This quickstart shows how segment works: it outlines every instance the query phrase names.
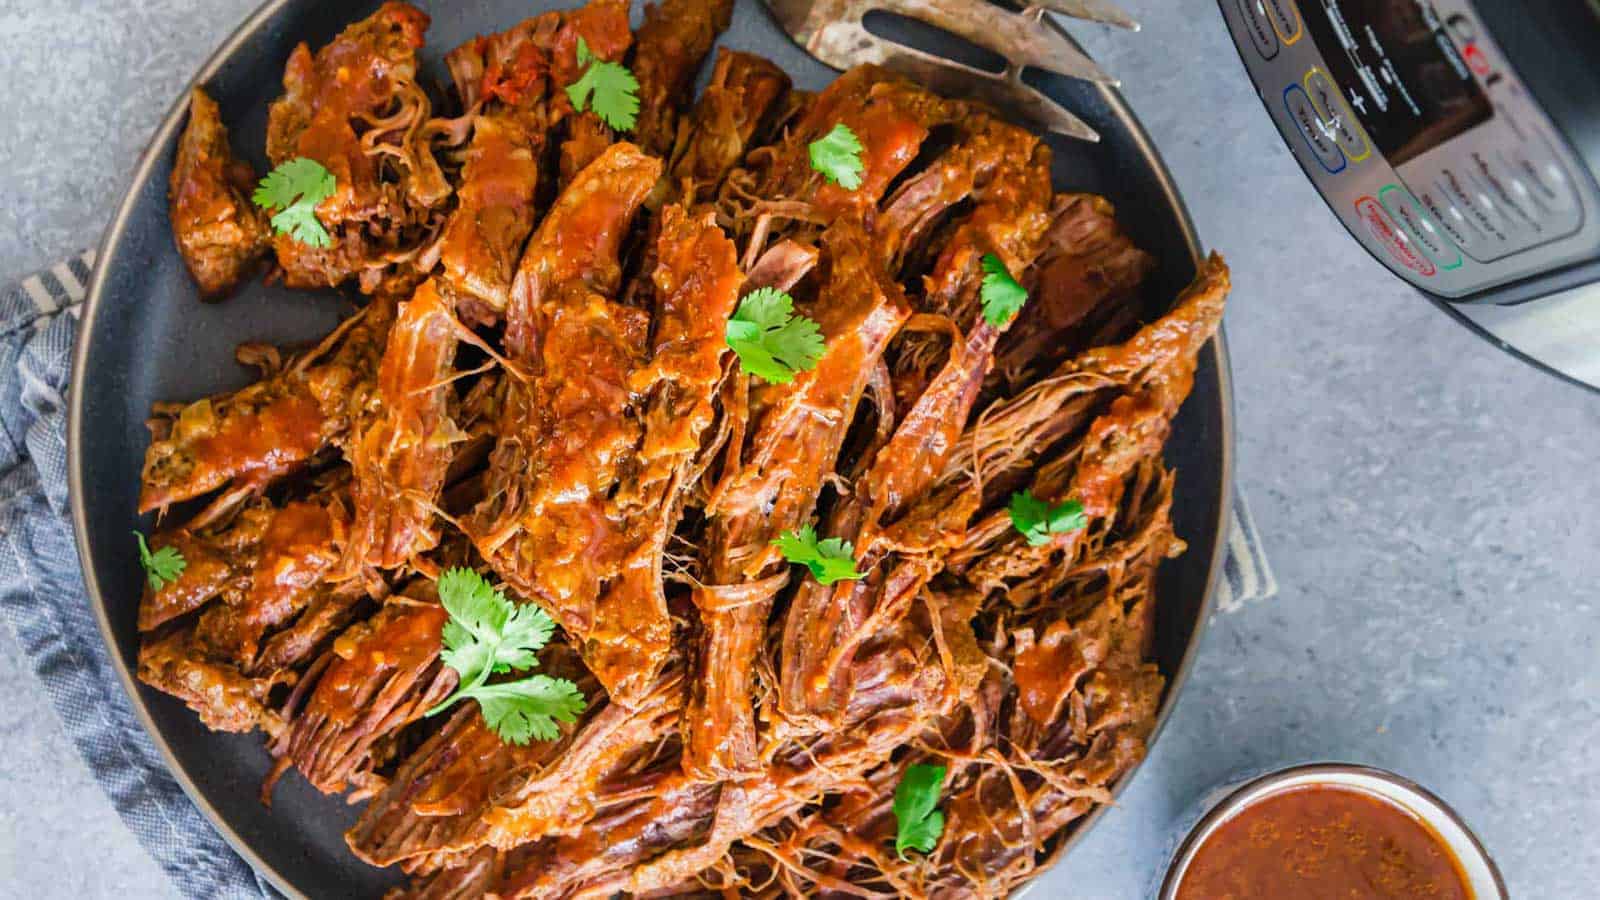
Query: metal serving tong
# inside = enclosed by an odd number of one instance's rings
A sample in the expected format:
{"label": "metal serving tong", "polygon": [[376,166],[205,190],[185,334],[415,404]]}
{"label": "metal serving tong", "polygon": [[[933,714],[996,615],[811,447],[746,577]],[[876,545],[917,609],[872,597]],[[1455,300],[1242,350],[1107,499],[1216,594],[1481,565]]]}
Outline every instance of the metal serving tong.
{"label": "metal serving tong", "polygon": [[[1047,11],[1137,31],[1138,23],[1108,0],[1032,0],[1018,13],[982,0],[763,0],[787,33],[816,58],[837,69],[863,64],[878,64],[913,78],[937,92],[976,99],[1006,111],[1012,111],[1055,133],[1095,142],[1100,136],[1080,119],[1020,78],[1023,70],[1031,66],[1073,78],[1114,85],[1119,82],[1100,69],[1063,31],[1041,17]],[[882,38],[869,32],[862,22],[871,10],[895,14],[939,28],[1002,56],[1008,65],[996,74]]]}

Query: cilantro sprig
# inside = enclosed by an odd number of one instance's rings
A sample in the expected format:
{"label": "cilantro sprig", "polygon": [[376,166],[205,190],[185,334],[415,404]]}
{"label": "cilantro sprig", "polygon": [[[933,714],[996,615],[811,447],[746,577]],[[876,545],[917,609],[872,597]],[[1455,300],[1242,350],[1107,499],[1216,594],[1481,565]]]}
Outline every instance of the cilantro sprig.
{"label": "cilantro sprig", "polygon": [[908,766],[895,792],[892,809],[897,821],[896,852],[904,860],[906,850],[911,849],[927,854],[934,850],[943,831],[945,822],[944,814],[937,809],[946,770],[942,765],[915,764]]}
{"label": "cilantro sprig", "polygon": [[864,168],[862,157],[864,148],[857,135],[846,125],[839,123],[821,138],[808,144],[808,152],[812,168],[823,175],[825,179],[851,191],[859,189]]}
{"label": "cilantro sprig", "polygon": [[168,546],[152,552],[147,543],[145,536],[140,531],[134,531],[137,540],[141,565],[146,575],[148,583],[153,591],[160,591],[168,584],[176,581],[187,567],[187,562],[175,547]]}
{"label": "cilantro sprig", "polygon": [[792,296],[771,287],[757,289],[745,296],[726,325],[725,336],[727,345],[736,352],[745,371],[774,383],[789,383],[798,371],[814,369],[823,352],[824,344],[818,324],[805,316],[794,314]]}
{"label": "cilantro sprig", "polygon": [[262,179],[251,198],[255,204],[273,213],[270,221],[276,232],[289,234],[293,239],[317,248],[326,248],[331,242],[331,238],[315,214],[316,205],[334,193],[336,186],[335,176],[315,160],[299,157],[282,163]]}
{"label": "cilantro sprig", "polygon": [[634,127],[640,104],[638,94],[639,85],[632,72],[619,63],[596,59],[583,37],[579,37],[577,47],[577,63],[587,67],[579,79],[565,89],[574,108],[581,112],[591,108],[609,127],[619,131],[628,131]]}
{"label": "cilantro sprig", "polygon": [[1082,503],[1076,500],[1069,500],[1053,506],[1025,490],[1012,495],[1008,510],[1013,525],[1031,546],[1041,546],[1050,542],[1051,535],[1069,533],[1087,527],[1087,517]]}
{"label": "cilantro sprig", "polygon": [[450,616],[443,630],[442,662],[459,674],[457,691],[426,713],[434,716],[464,699],[477,699],[486,724],[505,742],[521,745],[533,740],[553,740],[560,736],[558,722],[572,723],[586,708],[586,701],[574,682],[541,674],[493,684],[487,683],[490,676],[538,667],[537,652],[547,643],[556,625],[538,605],[513,603],[475,572],[464,567],[443,571],[438,580],[439,599]]}
{"label": "cilantro sprig", "polygon": [[813,526],[807,525],[796,531],[783,532],[773,543],[789,562],[806,566],[821,585],[829,585],[842,580],[856,580],[865,576],[857,570],[852,543],[839,538],[832,538],[820,541]]}
{"label": "cilantro sprig", "polygon": [[993,254],[985,254],[982,259],[981,264],[985,274],[981,282],[980,295],[985,320],[992,326],[999,327],[1010,321],[1020,310],[1028,298],[1027,292],[1010,273],[1002,260]]}

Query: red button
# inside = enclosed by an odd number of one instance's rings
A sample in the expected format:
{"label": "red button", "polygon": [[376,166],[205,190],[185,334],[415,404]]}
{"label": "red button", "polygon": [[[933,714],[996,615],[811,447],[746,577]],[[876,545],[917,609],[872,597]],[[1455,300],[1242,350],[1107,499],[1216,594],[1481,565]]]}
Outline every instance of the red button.
{"label": "red button", "polygon": [[1438,273],[1435,264],[1416,249],[1409,238],[1376,199],[1370,196],[1365,196],[1356,202],[1356,210],[1371,237],[1388,255],[1395,263],[1424,277],[1433,277]]}

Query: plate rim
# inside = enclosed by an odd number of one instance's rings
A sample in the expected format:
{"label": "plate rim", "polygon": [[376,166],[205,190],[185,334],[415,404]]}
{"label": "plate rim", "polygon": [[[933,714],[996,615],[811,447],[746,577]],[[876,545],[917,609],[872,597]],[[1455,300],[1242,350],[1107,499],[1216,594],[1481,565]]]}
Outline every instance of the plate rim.
{"label": "plate rim", "polygon": [[[170,774],[216,832],[260,876],[288,898],[310,900],[286,875],[266,862],[206,798],[180,762],[148,708],[134,673],[122,656],[88,546],[88,510],[83,498],[83,447],[84,406],[77,376],[85,367],[99,310],[105,303],[107,261],[119,248],[140,195],[168,141],[184,120],[193,88],[206,82],[282,8],[304,0],[266,0],[238,24],[195,71],[151,135],[125,185],[124,194],[98,244],[74,343],[68,396],[67,449],[69,507],[79,568],[104,648],[135,716]],[[1233,517],[1235,446],[1235,414],[1230,357],[1222,325],[1201,351],[1210,355],[1217,374],[1217,403],[1220,428],[1219,502],[1205,588],[1186,647],[1175,670],[1170,674],[1143,757],[1111,787],[1111,802],[1102,804],[1078,821],[1058,849],[1048,871],[1089,834],[1144,769],[1182,696],[1214,615]],[[1095,85],[1102,100],[1127,127],[1134,144],[1151,160],[1159,191],[1174,212],[1181,236],[1196,272],[1204,261],[1204,252],[1191,214],[1159,149],[1114,84]],[[1043,19],[1076,46],[1077,42],[1053,15]],[[1028,892],[1036,880],[1018,889],[1018,895]]]}

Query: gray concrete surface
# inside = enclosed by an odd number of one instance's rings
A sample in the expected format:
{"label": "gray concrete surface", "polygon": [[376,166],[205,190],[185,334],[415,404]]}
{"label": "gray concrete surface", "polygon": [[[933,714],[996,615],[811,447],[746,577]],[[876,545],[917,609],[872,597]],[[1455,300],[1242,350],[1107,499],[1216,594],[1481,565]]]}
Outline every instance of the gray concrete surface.
{"label": "gray concrete surface", "polygon": [[[1391,768],[1420,780],[1457,806],[1496,856],[1516,898],[1590,897],[1600,877],[1593,836],[1600,823],[1600,681],[1595,672],[1600,574],[1600,480],[1595,473],[1600,399],[1540,374],[1490,348],[1413,295],[1348,239],[1308,186],[1259,107],[1210,0],[1125,0],[1146,24],[1137,36],[1078,29],[1097,55],[1126,81],[1126,92],[1166,155],[1208,244],[1228,254],[1238,282],[1228,320],[1238,394],[1240,479],[1267,540],[1283,593],[1216,621],[1179,711],[1120,805],[1065,863],[1081,898],[1141,898],[1173,839],[1174,822],[1205,792],[1243,770],[1315,759],[1342,759]],[[0,281],[77,251],[98,235],[143,140],[199,61],[254,4],[254,0],[0,2],[0,229]],[[0,636],[0,684],[9,701],[0,728],[0,884],[7,895],[35,898],[160,897],[171,893],[80,764],[8,635]]]}

